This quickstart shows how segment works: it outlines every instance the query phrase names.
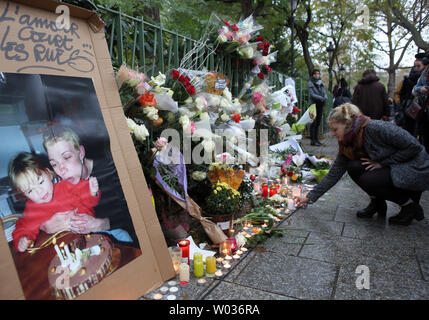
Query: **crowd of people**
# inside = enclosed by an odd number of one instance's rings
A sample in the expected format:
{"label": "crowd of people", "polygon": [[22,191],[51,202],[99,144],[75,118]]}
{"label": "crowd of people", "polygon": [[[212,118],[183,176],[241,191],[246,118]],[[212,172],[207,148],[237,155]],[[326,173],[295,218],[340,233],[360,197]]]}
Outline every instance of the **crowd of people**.
{"label": "crowd of people", "polygon": [[[421,195],[429,187],[429,51],[416,55],[414,65],[409,74],[401,81],[395,92],[395,99],[389,98],[384,86],[373,69],[365,70],[352,95],[344,78],[334,89],[334,105],[328,117],[328,124],[339,145],[338,154],[327,176],[311,191],[302,200],[301,205],[305,206],[308,202],[314,202],[335,185],[346,172],[359,187],[369,195],[371,201],[367,207],[357,212],[357,218],[371,218],[377,213],[379,217],[385,217],[387,209],[386,200],[398,204],[401,208],[398,214],[389,218],[389,224],[408,225],[414,220],[421,221],[424,217],[424,211],[420,204]],[[326,101],[326,91],[320,79],[320,71],[316,69],[308,85],[310,103],[316,103],[317,113],[321,112]],[[320,145],[318,138],[318,125],[317,116],[310,129],[311,145]]]}

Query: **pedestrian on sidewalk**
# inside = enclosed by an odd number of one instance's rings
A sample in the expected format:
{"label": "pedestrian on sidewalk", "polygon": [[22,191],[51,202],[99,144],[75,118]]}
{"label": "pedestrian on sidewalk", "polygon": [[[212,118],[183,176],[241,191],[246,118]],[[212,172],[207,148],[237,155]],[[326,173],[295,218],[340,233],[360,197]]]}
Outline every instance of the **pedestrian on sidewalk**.
{"label": "pedestrian on sidewalk", "polygon": [[362,74],[362,79],[358,81],[358,84],[355,88],[352,99],[352,103],[357,106],[358,106],[362,113],[372,119],[380,120],[380,119],[388,121],[390,112],[388,102],[388,96],[384,85],[379,82],[379,78],[373,69],[368,69]]}
{"label": "pedestrian on sidewalk", "polygon": [[341,78],[340,81],[340,86],[338,90],[337,95],[335,98],[333,105],[334,108],[345,103],[351,103],[352,96],[350,90],[348,89],[348,85],[347,81],[343,78]]}
{"label": "pedestrian on sidewalk", "polygon": [[323,81],[320,78],[320,70],[314,69],[312,73],[312,77],[308,83],[309,105],[316,104],[316,118],[310,126],[310,133],[311,145],[319,146],[323,144],[318,140],[319,134],[319,128],[322,117],[323,112],[323,108],[328,98]]}
{"label": "pedestrian on sidewalk", "polygon": [[424,53],[417,54],[416,58],[420,59],[425,67],[412,92],[417,98],[417,100],[422,109],[421,115],[417,121],[417,130],[420,142],[425,146],[427,152],[429,153],[429,50]]}
{"label": "pedestrian on sidewalk", "polygon": [[370,218],[376,213],[381,217],[385,217],[387,209],[386,200],[396,203],[401,207],[400,213],[389,219],[389,224],[408,225],[415,219],[419,221],[424,218],[424,212],[419,203],[422,192],[429,189],[429,156],[419,142],[405,130],[389,122],[378,120],[373,120],[362,114],[358,107],[349,102],[332,110],[328,118],[329,125],[339,144],[339,152],[329,172],[321,182],[301,200],[301,205],[305,205],[310,201],[314,202],[338,182],[343,175],[347,171],[356,184],[360,187],[370,196],[371,200],[367,208],[357,212],[358,218]]}

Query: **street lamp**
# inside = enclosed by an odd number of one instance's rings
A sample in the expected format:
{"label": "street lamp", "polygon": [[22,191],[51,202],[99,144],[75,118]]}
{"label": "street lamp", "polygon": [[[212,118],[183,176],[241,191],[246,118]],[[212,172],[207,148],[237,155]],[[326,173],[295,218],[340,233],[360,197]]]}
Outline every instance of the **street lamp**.
{"label": "street lamp", "polygon": [[299,0],[290,0],[290,2],[288,4],[291,11],[291,77],[293,77],[294,71],[294,14],[297,8],[297,7]]}

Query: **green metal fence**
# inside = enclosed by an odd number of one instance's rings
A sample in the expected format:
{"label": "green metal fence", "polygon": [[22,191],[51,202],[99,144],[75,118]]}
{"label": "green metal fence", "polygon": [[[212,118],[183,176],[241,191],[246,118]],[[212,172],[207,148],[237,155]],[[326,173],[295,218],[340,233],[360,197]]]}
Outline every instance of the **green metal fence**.
{"label": "green metal fence", "polygon": [[[199,66],[207,68],[207,70],[219,72],[225,75],[230,81],[228,86],[234,96],[238,95],[252,66],[248,61],[236,58],[224,53],[213,52],[213,48],[196,40],[165,28],[161,25],[155,25],[146,21],[141,17],[133,17],[125,14],[120,11],[113,10],[102,6],[98,6],[98,13],[106,23],[105,31],[113,66],[118,69],[122,64],[138,69],[150,77],[158,74],[158,72],[165,73],[171,69],[179,67],[181,60],[197,45],[201,49],[190,57],[197,60]],[[303,114],[308,106],[307,82],[300,78],[295,78],[296,91],[298,102],[297,108],[303,109],[299,115]],[[288,76],[278,72],[274,71],[268,77],[268,83],[275,91],[282,88]],[[325,121],[322,121],[321,130],[324,131]]]}

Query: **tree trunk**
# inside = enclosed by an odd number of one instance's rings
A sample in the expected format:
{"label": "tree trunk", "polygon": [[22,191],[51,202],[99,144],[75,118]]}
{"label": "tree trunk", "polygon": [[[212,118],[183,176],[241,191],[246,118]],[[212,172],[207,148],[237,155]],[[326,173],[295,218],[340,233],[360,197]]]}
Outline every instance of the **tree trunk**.
{"label": "tree trunk", "polygon": [[387,92],[389,97],[394,97],[394,93],[396,86],[395,88],[396,82],[396,74],[395,70],[389,69],[388,72],[388,90]]}

